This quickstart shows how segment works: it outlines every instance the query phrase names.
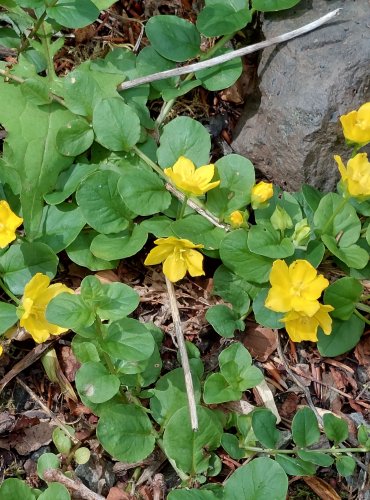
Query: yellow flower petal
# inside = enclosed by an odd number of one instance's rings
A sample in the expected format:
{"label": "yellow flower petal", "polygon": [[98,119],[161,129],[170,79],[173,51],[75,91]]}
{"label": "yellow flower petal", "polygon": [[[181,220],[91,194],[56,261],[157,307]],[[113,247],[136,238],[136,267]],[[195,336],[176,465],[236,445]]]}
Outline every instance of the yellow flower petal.
{"label": "yellow flower petal", "polygon": [[308,300],[303,298],[299,296],[293,296],[292,298],[291,305],[291,309],[297,312],[303,313],[309,317],[312,317],[319,309],[320,305],[318,301],[316,300]]}
{"label": "yellow flower petal", "polygon": [[0,203],[0,248],[4,248],[10,243],[16,239],[15,230],[23,223],[23,219],[17,216],[11,209],[9,205],[5,200],[1,200]]}
{"label": "yellow flower petal", "polygon": [[329,314],[327,314],[335,309],[332,306],[328,305],[321,305],[319,311],[315,314],[315,318],[317,319],[320,326],[325,334],[328,335],[331,333],[332,327],[332,320]]}
{"label": "yellow flower petal", "polygon": [[173,166],[174,167],[164,169],[164,173],[169,177],[176,187],[184,192],[188,196],[194,195],[199,197],[220,184],[220,181],[210,182],[214,174],[214,165],[211,164],[202,166],[196,169],[194,163],[189,159],[182,156],[177,161]]}
{"label": "yellow flower petal", "polygon": [[252,188],[251,195],[251,203],[253,208],[255,209],[266,203],[273,195],[273,183],[268,183],[261,181]]}
{"label": "yellow flower petal", "polygon": [[176,253],[172,253],[165,261],[163,265],[163,272],[171,282],[176,282],[183,278],[184,278],[187,269],[185,260],[180,257],[180,254]]}
{"label": "yellow flower petal", "polygon": [[291,308],[292,298],[289,290],[281,287],[272,287],[269,291],[267,297],[265,301],[265,307],[273,311],[278,312],[288,312]]}
{"label": "yellow flower petal", "polygon": [[317,341],[317,335],[318,321],[314,317],[312,318],[303,315],[293,316],[289,314],[282,320],[285,324],[285,328],[289,336],[293,342],[300,342],[305,340],[314,342]]}
{"label": "yellow flower petal", "polygon": [[49,277],[41,273],[36,273],[25,287],[21,305],[17,307],[17,311],[20,316],[20,326],[26,329],[37,343],[41,343],[48,339],[50,335],[58,335],[67,331],[67,329],[51,323],[46,320],[46,310],[47,306],[52,299],[61,293],[65,292],[70,293],[75,293],[63,283],[56,283],[49,286],[50,282]]}
{"label": "yellow flower petal", "polygon": [[189,250],[186,252],[184,252],[184,258],[186,262],[186,266],[188,270],[190,275],[194,277],[196,276],[200,276],[205,274],[203,270],[203,255],[199,252],[195,250]]}
{"label": "yellow flower petal", "polygon": [[174,173],[180,176],[185,179],[185,178],[194,176],[195,170],[195,166],[193,162],[189,159],[183,156],[181,156],[173,166],[172,168]]}
{"label": "yellow flower petal", "polygon": [[334,158],[338,165],[342,180],[346,190],[351,196],[359,198],[360,201],[370,197],[370,164],[366,153],[358,153],[355,157],[350,159],[347,163],[347,169],[344,165],[340,157],[336,155]]}
{"label": "yellow flower petal", "polygon": [[365,144],[370,142],[370,102],[367,102],[358,109],[340,117],[340,121],[342,125],[343,129],[343,134],[347,140],[359,144]]}
{"label": "yellow flower petal", "polygon": [[284,260],[279,259],[274,261],[272,267],[269,278],[270,282],[272,286],[277,286],[288,289],[291,285],[289,270],[288,266]]}
{"label": "yellow flower petal", "polygon": [[164,262],[164,261],[171,253],[173,249],[173,246],[169,244],[165,245],[163,244],[153,248],[149,253],[144,262],[145,265],[155,265]]}

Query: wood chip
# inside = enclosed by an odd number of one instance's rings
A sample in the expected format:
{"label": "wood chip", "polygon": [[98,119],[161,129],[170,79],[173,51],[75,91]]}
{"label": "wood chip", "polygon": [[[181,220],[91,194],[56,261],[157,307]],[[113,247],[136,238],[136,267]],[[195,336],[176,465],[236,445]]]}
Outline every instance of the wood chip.
{"label": "wood chip", "polygon": [[338,494],[333,488],[333,487],[324,481],[324,480],[317,477],[311,477],[307,476],[302,478],[305,482],[315,493],[317,495],[323,500],[339,500],[342,498]]}

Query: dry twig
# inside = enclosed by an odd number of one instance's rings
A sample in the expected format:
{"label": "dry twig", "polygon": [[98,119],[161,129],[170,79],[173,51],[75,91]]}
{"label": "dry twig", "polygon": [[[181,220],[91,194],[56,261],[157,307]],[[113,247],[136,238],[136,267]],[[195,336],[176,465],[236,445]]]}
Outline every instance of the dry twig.
{"label": "dry twig", "polygon": [[55,469],[51,469],[44,472],[43,477],[47,482],[57,482],[63,484],[66,488],[72,492],[78,493],[79,497],[85,500],[105,500],[105,497],[92,491],[88,488],[78,479],[72,479],[64,475],[60,470]]}

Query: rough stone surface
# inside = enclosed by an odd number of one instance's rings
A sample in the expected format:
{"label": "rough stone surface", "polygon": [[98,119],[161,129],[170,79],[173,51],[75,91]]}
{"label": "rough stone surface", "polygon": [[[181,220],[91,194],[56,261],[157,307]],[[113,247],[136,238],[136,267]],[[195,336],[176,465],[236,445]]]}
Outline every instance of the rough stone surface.
{"label": "rough stone surface", "polygon": [[265,176],[284,188],[296,190],[305,182],[327,192],[335,187],[338,177],[333,155],[337,154],[348,160],[349,150],[345,145],[339,120],[339,116],[359,107],[363,103],[370,100],[370,0],[302,0],[295,8],[278,13],[266,14],[262,28],[266,39],[292,30],[304,25],[337,8],[342,7],[341,14],[319,29],[283,44],[264,50],[259,65],[259,93],[254,102],[249,101],[237,128],[233,147],[238,153],[248,157]]}

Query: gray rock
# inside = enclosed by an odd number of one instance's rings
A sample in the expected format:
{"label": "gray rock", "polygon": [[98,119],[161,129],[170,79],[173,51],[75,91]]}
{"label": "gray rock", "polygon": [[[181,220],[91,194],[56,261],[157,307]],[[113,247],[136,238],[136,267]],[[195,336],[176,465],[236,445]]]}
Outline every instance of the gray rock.
{"label": "gray rock", "polygon": [[283,44],[263,50],[259,66],[259,94],[254,103],[249,102],[236,130],[233,147],[238,153],[248,157],[265,176],[284,188],[296,190],[305,182],[327,192],[334,188],[338,179],[337,167],[332,155],[340,154],[344,161],[349,158],[349,149],[345,144],[339,120],[339,116],[359,107],[363,103],[370,100],[370,11],[369,0],[302,0],[296,7],[279,13],[266,14],[262,27],[266,39],[290,31],[306,24],[339,7],[343,8],[339,15],[319,29]]}

